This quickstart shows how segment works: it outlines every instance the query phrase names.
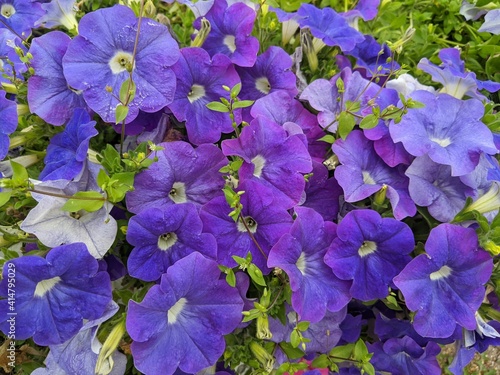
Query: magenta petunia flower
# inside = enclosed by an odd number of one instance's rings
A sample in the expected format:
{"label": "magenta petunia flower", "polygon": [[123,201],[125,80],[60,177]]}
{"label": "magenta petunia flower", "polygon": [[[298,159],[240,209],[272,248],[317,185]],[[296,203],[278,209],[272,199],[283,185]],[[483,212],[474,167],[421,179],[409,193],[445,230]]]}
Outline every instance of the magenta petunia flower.
{"label": "magenta petunia flower", "polygon": [[146,112],[155,112],[163,108],[173,100],[176,84],[174,74],[170,67],[179,59],[179,47],[168,31],[167,27],[149,19],[142,20],[135,58],[133,56],[134,47],[138,26],[138,19],[130,8],[120,5],[116,5],[110,8],[105,8],[86,14],[79,22],[79,35],[72,40],[63,59],[64,74],[70,86],[78,90],[82,90],[85,102],[107,122],[115,122],[115,115],[121,84],[130,77],[129,70],[131,70],[132,78],[136,86],[135,98],[129,104],[129,112],[126,118],[127,123],[136,118],[140,109]]}
{"label": "magenta petunia flower", "polygon": [[479,248],[477,235],[473,229],[449,224],[442,224],[431,230],[425,246],[426,254],[419,255],[408,264],[399,275],[394,278],[394,283],[403,293],[407,307],[416,313],[413,324],[417,333],[425,337],[444,338],[451,336],[457,325],[473,331],[477,326],[475,314],[484,299],[485,291],[484,285],[489,279],[493,266],[492,258],[487,252]]}
{"label": "magenta petunia flower", "polygon": [[215,364],[224,351],[225,346],[224,335],[233,331],[242,320],[243,302],[237,289],[229,286],[225,280],[219,278],[220,272],[216,262],[210,260],[195,252],[180,260],[170,267],[162,277],[159,285],[153,285],[141,303],[130,300],[127,317],[127,330],[133,341],[131,349],[135,367],[144,374],[172,374],[178,369],[187,373],[194,373]]}

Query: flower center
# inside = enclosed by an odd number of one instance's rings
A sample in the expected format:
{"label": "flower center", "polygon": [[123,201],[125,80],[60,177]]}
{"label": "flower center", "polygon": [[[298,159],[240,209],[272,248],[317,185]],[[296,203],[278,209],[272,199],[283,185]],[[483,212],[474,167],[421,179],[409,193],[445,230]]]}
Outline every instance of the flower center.
{"label": "flower center", "polygon": [[157,245],[160,250],[165,251],[172,247],[177,241],[177,235],[173,232],[169,232],[163,234],[159,236],[158,240]]}
{"label": "flower center", "polygon": [[78,210],[80,211],[71,212],[69,213],[70,217],[74,218],[75,220],[79,220],[85,215],[86,211],[84,210]]}
{"label": "flower center", "polygon": [[183,308],[187,302],[188,301],[184,298],[180,298],[168,311],[167,313],[168,317],[168,324],[174,324],[177,320],[178,315],[182,312]]}
{"label": "flower center", "polygon": [[193,84],[189,93],[188,94],[188,99],[191,104],[201,98],[203,98],[206,94],[206,92],[203,86],[197,84]]}
{"label": "flower center", "polygon": [[113,74],[117,74],[126,71],[131,72],[135,66],[135,60],[134,62],[134,66],[132,66],[132,62],[133,58],[132,54],[124,51],[117,51],[114,56],[110,59],[108,64]]}
{"label": "flower center", "polygon": [[8,19],[9,18],[16,13],[16,11],[12,4],[5,3],[4,5],[3,3],[0,9],[0,12],[2,16]]}
{"label": "flower center", "polygon": [[306,257],[304,252],[301,252],[301,253],[296,263],[297,268],[298,268],[302,275],[305,275],[306,267]]}
{"label": "flower center", "polygon": [[373,185],[377,184],[376,183],[376,182],[367,171],[362,171],[363,180],[364,184]]}
{"label": "flower center", "polygon": [[[253,234],[256,232],[257,228],[257,224],[255,220],[252,217],[248,216],[246,217],[244,217],[243,220],[245,220],[246,226],[247,226],[249,231]],[[244,224],[240,221],[238,221],[237,226],[238,231],[243,232],[247,232],[247,229],[246,229]]]}
{"label": "flower center", "polygon": [[271,86],[267,77],[261,77],[257,79],[256,78],[255,85],[256,89],[260,91],[262,93],[268,95],[271,89]]}
{"label": "flower center", "polygon": [[375,242],[371,241],[364,241],[360,248],[359,247],[358,252],[359,256],[363,258],[364,257],[375,252],[377,249],[377,245]]}
{"label": "flower center", "polygon": [[184,183],[180,182],[175,182],[172,187],[172,188],[169,193],[169,198],[175,203],[183,203],[187,202],[185,187]]}
{"label": "flower center", "polygon": [[41,281],[37,283],[34,294],[35,297],[42,297],[47,293],[61,280],[60,277],[57,276],[50,279],[46,279]]}
{"label": "flower center", "polygon": [[254,170],[253,175],[256,177],[260,178],[262,173],[262,171],[266,163],[266,160],[260,155],[256,155],[251,161],[252,164],[254,164]]}
{"label": "flower center", "polygon": [[223,42],[225,46],[229,49],[231,53],[234,53],[236,49],[235,38],[233,35],[226,35],[224,38]]}
{"label": "flower center", "polygon": [[430,279],[434,281],[437,280],[448,277],[451,273],[452,269],[446,265],[445,265],[438,270],[430,274]]}
{"label": "flower center", "polygon": [[441,138],[430,137],[430,140],[435,143],[441,146],[442,147],[446,147],[452,143],[451,139],[449,138],[439,139]]}

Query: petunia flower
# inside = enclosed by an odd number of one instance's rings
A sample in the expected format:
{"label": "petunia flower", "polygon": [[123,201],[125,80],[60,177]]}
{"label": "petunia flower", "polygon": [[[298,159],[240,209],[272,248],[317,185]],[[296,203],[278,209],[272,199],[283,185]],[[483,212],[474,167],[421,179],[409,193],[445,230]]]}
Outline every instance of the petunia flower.
{"label": "petunia flower", "polygon": [[165,3],[171,4],[175,2],[185,5],[189,8],[190,8],[196,18],[205,16],[212,7],[215,1],[213,0],[199,0],[194,2],[189,0],[160,0],[163,2],[167,2]]}
{"label": "petunia flower", "polygon": [[359,0],[354,8],[354,9],[348,11],[340,14],[344,19],[346,19],[349,25],[357,30],[358,30],[358,22],[360,18],[366,21],[373,20],[376,16],[378,12],[378,8],[380,4],[380,0]]}
{"label": "petunia flower", "polygon": [[348,202],[357,202],[370,196],[378,191],[385,186],[387,190],[386,194],[392,206],[395,218],[400,220],[408,216],[413,216],[416,212],[416,208],[408,193],[408,179],[403,173],[402,168],[391,168],[385,164],[381,158],[376,154],[373,147],[373,143],[366,138],[360,130],[354,130],[349,134],[345,140],[338,139],[332,146],[332,150],[337,156],[341,164],[335,168],[335,177],[344,191],[345,200]]}
{"label": "petunia flower", "polygon": [[442,224],[431,230],[425,245],[426,254],[422,254],[413,259],[394,280],[394,284],[400,289],[404,296],[407,307],[416,313],[413,324],[418,334],[427,337],[444,338],[450,336],[458,325],[469,330],[474,330],[477,324],[475,314],[484,299],[485,289],[484,284],[488,281],[492,271],[493,263],[490,255],[479,247],[477,235],[473,229],[449,224]]}
{"label": "petunia flower", "polygon": [[478,30],[478,32],[488,32],[495,35],[499,35],[500,33],[500,9],[494,9],[489,11],[488,11],[485,16],[485,21]]}
{"label": "petunia flower", "polygon": [[215,236],[218,245],[217,260],[220,264],[233,268],[238,263],[231,257],[235,255],[244,258],[250,252],[254,262],[266,275],[271,271],[267,266],[267,260],[269,252],[281,236],[287,233],[292,224],[292,218],[283,206],[278,204],[271,190],[254,180],[247,180],[239,184],[239,190],[245,192],[241,197],[242,210],[241,217],[245,220],[246,226],[240,221],[236,222],[228,215],[232,210],[224,197],[217,197],[203,206],[199,212],[204,225],[204,232],[210,233]]}
{"label": "petunia flower", "polygon": [[[136,175],[134,183],[135,190],[130,192],[126,196],[127,207],[130,212],[137,213],[151,207],[157,207],[188,202],[194,203],[199,207],[218,195],[222,195],[221,189],[224,185],[224,180],[218,170],[226,165],[228,161],[218,147],[211,144],[204,144],[195,149],[188,143],[179,141],[158,144],[165,148],[156,153],[158,160],[147,169]],[[151,159],[155,154],[150,154]]]}
{"label": "petunia flower", "polygon": [[32,28],[34,28],[36,20],[43,16],[44,12],[40,4],[36,2],[21,0],[0,0],[0,28],[7,28],[13,30],[18,35],[24,39],[28,38],[31,34]]}
{"label": "petunia flower", "polygon": [[133,277],[148,281],[156,281],[173,264],[178,260],[196,251],[208,258],[216,259],[217,244],[213,236],[207,233],[201,233],[203,225],[195,205],[187,203],[157,208],[152,207],[141,211],[138,215],[131,218],[127,229],[127,241],[134,247],[128,258],[127,267],[129,274]]}
{"label": "petunia flower", "polygon": [[127,123],[137,117],[139,110],[147,112],[155,112],[163,108],[173,100],[176,85],[174,74],[170,67],[179,59],[179,47],[165,26],[148,19],[142,19],[135,57],[133,55],[139,20],[130,8],[120,5],[116,5],[110,8],[105,8],[86,14],[79,22],[79,34],[70,43],[63,59],[64,74],[70,86],[83,92],[83,96],[88,105],[106,122],[115,122],[115,114],[121,85],[131,76],[136,87],[135,97],[128,105],[129,111],[126,119]]}
{"label": "petunia flower", "polygon": [[[119,307],[113,300],[108,305],[103,315],[99,318],[86,322],[76,335],[71,339],[59,345],[51,345],[50,350],[44,362],[47,368],[39,368],[32,372],[32,375],[50,375],[83,374],[89,374],[94,373],[99,352],[103,346],[96,336],[99,326],[104,322],[112,317],[118,311]],[[116,350],[111,357],[112,361],[108,360],[108,364],[109,375],[124,375],[126,368],[127,359],[124,354]]]}
{"label": "petunia flower", "polygon": [[130,300],[127,317],[127,330],[133,341],[131,348],[135,366],[138,370],[146,374],[173,374],[177,369],[189,373],[194,373],[215,364],[224,351],[225,347],[224,335],[233,331],[242,319],[243,302],[236,288],[230,287],[225,280],[219,278],[220,272],[216,262],[210,260],[195,252],[178,261],[163,274],[160,284],[152,286],[141,303]]}
{"label": "petunia flower", "polygon": [[41,36],[33,39],[29,52],[34,56],[31,64],[36,73],[28,79],[28,101],[31,111],[39,116],[47,122],[56,126],[64,124],[72,115],[75,108],[85,108],[87,107],[81,93],[74,89],[70,88],[63,74],[62,60],[65,53],[71,40],[67,35],[60,31],[53,31]]}
{"label": "petunia flower", "polygon": [[343,280],[352,280],[350,291],[352,297],[365,301],[384,298],[389,294],[389,288],[392,283],[392,278],[402,270],[411,259],[409,255],[414,247],[414,239],[412,231],[408,225],[392,218],[382,218],[375,210],[355,210],[348,213],[339,224],[337,228],[337,237],[332,242],[325,256],[325,262],[333,271],[336,276]]}
{"label": "petunia flower", "polygon": [[338,278],[324,262],[323,258],[335,237],[336,233],[336,225],[331,222],[325,222],[321,216],[312,209],[308,208],[296,207],[295,211],[297,216],[289,232],[283,235],[270,251],[267,264],[269,268],[277,267],[283,269],[289,277],[292,294],[292,307],[299,315],[301,319],[313,322],[318,322],[324,317],[327,310],[338,311],[348,304],[351,298],[349,291],[351,283]]}
{"label": "petunia flower", "polygon": [[386,88],[395,90],[399,93],[403,94],[405,97],[409,97],[413,92],[419,90],[423,90],[428,91],[434,93],[435,89],[430,86],[423,85],[415,78],[407,73],[405,73],[397,77],[396,79],[392,79],[386,82]]}
{"label": "petunia flower", "polygon": [[0,60],[0,82],[11,83],[13,78],[23,79],[23,75],[21,74],[27,71],[27,65],[21,61],[19,56],[16,52],[15,48],[20,48],[25,54],[26,48],[22,43],[20,38],[14,34],[8,29],[0,28],[0,56],[3,56]]}
{"label": "petunia flower", "polygon": [[5,91],[0,94],[0,160],[6,157],[8,151],[10,142],[9,135],[17,129],[18,121],[17,109],[17,105],[14,101],[7,99]]}
{"label": "petunia flower", "polygon": [[46,28],[53,28],[59,26],[65,27],[68,31],[77,30],[78,26],[78,23],[76,19],[76,15],[78,8],[76,4],[76,0],[51,0],[50,2],[42,4],[41,5],[45,13],[35,24],[36,26],[41,25]]}
{"label": "petunia flower", "polygon": [[[255,11],[243,3],[238,3],[228,6],[226,0],[215,0],[214,4],[205,17],[210,23],[211,29],[207,37],[202,46],[211,56],[220,53],[228,56],[235,65],[248,67],[253,66],[256,60],[259,47],[259,43],[257,39],[251,35],[256,15]],[[197,18],[193,25],[198,31],[201,27],[201,18]]]}
{"label": "petunia flower", "polygon": [[[411,95],[414,100],[424,103],[425,108],[411,108],[398,124],[394,123],[389,126],[389,130],[394,142],[402,142],[406,150],[414,156],[421,156],[427,154],[434,162],[451,166],[451,175],[460,176],[471,172],[479,162],[480,153],[496,154],[497,150],[494,144],[492,133],[481,120],[484,113],[484,106],[480,101],[473,99],[463,101],[446,94],[434,95],[426,91],[416,91]],[[469,136],[474,133],[474,137]]]}
{"label": "petunia flower", "polygon": [[189,140],[194,144],[211,143],[217,142],[220,138],[222,133],[233,133],[232,121],[228,113],[212,111],[205,105],[214,101],[220,101],[221,97],[229,100],[229,94],[222,86],[232,87],[239,83],[240,79],[233,65],[227,56],[221,54],[217,54],[211,58],[209,54],[202,48],[183,48],[181,52],[181,57],[172,68],[177,78],[177,87],[173,101],[168,107],[179,121],[186,121],[186,128]]}
{"label": "petunia flower", "polygon": [[252,179],[257,180],[272,190],[277,199],[277,203],[287,208],[291,208],[298,203],[304,190],[305,182],[302,173],[309,173],[312,168],[311,159],[302,138],[303,134],[288,135],[284,128],[271,121],[264,118],[258,117],[250,125],[243,128],[240,138],[222,141],[222,150],[225,155],[234,155],[242,157],[244,162],[239,171],[239,176],[242,181]]}
{"label": "petunia flower", "polygon": [[[32,337],[36,344],[43,346],[61,344],[74,336],[83,327],[83,319],[93,320],[102,316],[106,307],[111,300],[111,285],[108,273],[98,271],[98,263],[89,253],[85,245],[81,243],[55,247],[48,253],[46,259],[36,256],[23,256],[7,262],[3,268],[3,280],[0,286],[0,293],[4,299],[0,300],[0,307],[1,315],[0,328],[6,335],[9,331],[9,320],[13,316],[16,323],[16,339],[22,340]],[[15,268],[16,282],[16,292],[15,315],[9,314],[8,291],[8,272]]]}

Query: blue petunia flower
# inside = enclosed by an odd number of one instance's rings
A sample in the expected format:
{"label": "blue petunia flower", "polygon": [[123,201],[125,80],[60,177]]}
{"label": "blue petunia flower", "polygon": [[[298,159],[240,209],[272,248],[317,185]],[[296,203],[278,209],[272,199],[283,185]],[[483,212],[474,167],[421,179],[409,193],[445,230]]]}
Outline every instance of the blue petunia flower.
{"label": "blue petunia flower", "polygon": [[360,18],[366,21],[371,20],[375,18],[378,12],[378,8],[380,4],[380,0],[359,0],[354,8],[354,9],[339,14],[346,19],[350,26],[358,30],[358,22]]}
{"label": "blue petunia flower", "polygon": [[170,267],[162,277],[160,284],[152,286],[141,303],[130,300],[127,317],[127,330],[133,341],[131,348],[135,366],[138,370],[146,374],[173,374],[178,368],[185,373],[194,373],[215,364],[224,351],[225,346],[224,335],[233,331],[242,320],[243,302],[237,289],[229,286],[225,280],[219,278],[220,271],[216,262],[208,259],[195,252],[180,260]]}
{"label": "blue petunia flower", "polygon": [[0,60],[0,82],[11,83],[13,78],[24,79],[22,73],[27,72],[27,65],[20,60],[20,56],[16,52],[15,47],[22,48],[20,49],[26,54],[26,48],[22,43],[19,37],[14,34],[8,29],[4,29],[0,28],[0,56],[3,56]]}
{"label": "blue petunia flower", "polygon": [[9,147],[10,142],[9,135],[17,129],[18,121],[17,109],[17,105],[14,101],[7,99],[5,91],[0,94],[0,161],[7,155]]}
{"label": "blue petunia flower", "polygon": [[0,0],[0,28],[7,28],[11,29],[21,37],[24,39],[28,38],[31,34],[32,29],[34,27],[37,20],[44,15],[44,11],[39,3],[34,1],[20,0]]}
{"label": "blue petunia flower", "polygon": [[453,334],[457,325],[473,331],[477,326],[475,314],[484,299],[485,291],[484,285],[489,279],[493,266],[492,258],[487,252],[479,248],[477,235],[473,229],[449,224],[442,224],[432,229],[426,242],[425,247],[427,254],[422,254],[413,259],[393,281],[403,294],[408,308],[416,313],[413,324],[417,333],[425,337],[445,338]]}
{"label": "blue petunia flower", "polygon": [[179,47],[165,26],[148,19],[142,21],[137,45],[135,59],[133,54],[139,20],[130,8],[120,5],[116,5],[110,8],[104,8],[87,14],[80,20],[79,33],[71,42],[63,58],[63,66],[64,74],[70,86],[83,92],[83,96],[89,107],[99,114],[105,122],[115,122],[115,114],[121,85],[130,77],[129,69],[136,87],[135,98],[128,104],[129,110],[126,120],[127,123],[136,118],[140,110],[147,112],[156,112],[163,108],[173,100],[176,84],[174,74],[170,67],[179,59]]}
{"label": "blue petunia flower", "polygon": [[78,8],[76,4],[76,0],[51,0],[50,2],[41,4],[42,8],[45,12],[45,15],[38,20],[35,25],[41,25],[46,28],[53,28],[59,26],[63,26],[69,31],[78,29],[78,23],[76,19],[76,15]]}
{"label": "blue petunia flower", "polygon": [[[0,286],[0,294],[4,299],[0,300],[0,310],[1,314],[0,329],[7,335],[10,325],[8,319],[14,317],[16,324],[16,339],[22,340],[32,337],[36,344],[43,346],[61,344],[76,335],[83,325],[83,319],[93,320],[101,317],[112,297],[110,279],[108,273],[98,271],[98,262],[89,253],[85,245],[81,243],[55,247],[48,253],[46,259],[36,256],[25,256],[9,261],[4,265],[3,280]],[[8,272],[15,268],[16,280],[16,292],[15,315],[9,314],[8,291]]]}

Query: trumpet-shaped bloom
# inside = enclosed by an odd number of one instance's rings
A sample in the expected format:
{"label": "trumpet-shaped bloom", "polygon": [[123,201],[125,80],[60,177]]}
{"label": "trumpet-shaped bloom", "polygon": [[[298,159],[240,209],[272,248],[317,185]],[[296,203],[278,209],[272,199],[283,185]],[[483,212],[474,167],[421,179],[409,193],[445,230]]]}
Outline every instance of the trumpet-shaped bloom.
{"label": "trumpet-shaped bloom", "polygon": [[473,229],[449,224],[442,224],[432,229],[425,245],[426,254],[422,254],[413,259],[394,280],[394,284],[400,289],[404,296],[407,307],[416,313],[413,324],[417,333],[426,337],[445,338],[452,335],[457,325],[473,331],[477,326],[475,314],[484,299],[485,291],[484,284],[488,281],[492,271],[493,263],[490,255],[485,251],[479,248],[477,235]]}
{"label": "trumpet-shaped bloom", "polygon": [[[195,149],[188,143],[179,141],[159,144],[165,148],[155,154],[159,159],[147,169],[136,175],[134,186],[135,190],[128,193],[126,197],[127,207],[130,212],[137,213],[148,208],[159,207],[164,207],[168,205],[190,202],[195,204],[199,207],[218,195],[222,195],[221,189],[224,185],[224,180],[219,172],[220,168],[227,164],[227,160],[219,149],[211,144],[204,144]],[[150,157],[155,157],[154,153]]]}
{"label": "trumpet-shaped bloom", "polygon": [[136,87],[135,97],[128,103],[129,111],[126,119],[127,123],[137,117],[139,110],[147,112],[155,112],[163,108],[173,100],[176,86],[175,75],[170,67],[179,59],[179,47],[165,26],[146,18],[142,19],[135,57],[133,53],[139,21],[130,8],[120,5],[116,5],[110,8],[105,8],[86,14],[79,22],[79,35],[72,40],[63,59],[64,74],[70,86],[83,92],[83,96],[88,105],[107,122],[115,122],[120,88],[131,75]]}
{"label": "trumpet-shaped bloom", "polygon": [[229,286],[225,280],[219,278],[220,272],[216,262],[210,260],[195,252],[178,261],[163,274],[160,284],[152,286],[141,303],[130,300],[127,318],[127,330],[133,341],[131,348],[135,366],[140,371],[147,374],[173,374],[178,368],[183,372],[194,373],[215,364],[224,351],[225,346],[224,335],[233,331],[242,320],[243,302],[237,289]]}
{"label": "trumpet-shaped bloom", "polygon": [[9,139],[9,135],[14,132],[17,128],[18,122],[17,109],[17,105],[14,101],[10,100],[5,97],[5,91],[0,96],[0,159],[2,159],[7,155],[10,143]]}
{"label": "trumpet-shaped bloom", "polygon": [[325,262],[340,279],[353,281],[349,293],[355,298],[365,301],[384,298],[388,295],[392,279],[404,268],[411,258],[408,254],[414,249],[414,238],[411,229],[404,223],[391,218],[382,218],[375,210],[355,210],[348,213],[339,224],[337,230],[337,238],[334,239],[325,256]]}
{"label": "trumpet-shaped bloom", "polygon": [[46,259],[36,256],[23,256],[7,262],[4,266],[3,280],[0,286],[0,293],[4,299],[0,300],[0,309],[1,315],[0,328],[6,335],[9,330],[9,320],[13,315],[9,314],[8,291],[9,270],[15,269],[16,288],[15,305],[16,339],[23,340],[33,336],[33,340],[39,345],[43,346],[60,344],[73,337],[83,327],[83,319],[96,319],[101,317],[112,298],[111,293],[111,285],[109,275],[98,270],[98,262],[89,253],[85,245],[81,243],[55,247],[48,253]]}
{"label": "trumpet-shaped bloom", "polygon": [[49,2],[41,5],[46,14],[36,22],[36,25],[41,25],[46,28],[53,28],[58,26],[62,26],[69,30],[77,29],[78,23],[76,20],[76,15],[78,8],[76,4],[76,0],[52,0]]}
{"label": "trumpet-shaped bloom", "polygon": [[[492,133],[481,120],[484,113],[484,105],[478,100],[472,99],[463,101],[446,94],[435,95],[426,91],[417,91],[412,94],[413,99],[425,104],[424,108],[411,108],[398,124],[390,124],[389,129],[391,136],[395,142],[402,142],[406,150],[414,156],[428,155],[434,162],[451,166],[451,175],[456,176],[461,176],[471,172],[478,165],[481,153],[496,154],[497,150],[494,144]],[[474,133],[474,137],[469,136]]]}
{"label": "trumpet-shaped bloom", "polygon": [[[8,29],[4,29],[0,28],[0,56],[3,56],[0,60],[0,69],[2,70],[0,76],[0,82],[11,83],[11,79],[15,77],[19,79],[23,79],[22,73],[27,72],[27,65],[21,61],[19,56],[16,52],[14,47],[18,47],[22,49],[25,54],[26,50],[19,37],[14,34]],[[7,60],[11,62],[7,64]]]}
{"label": "trumpet-shaped bloom", "polygon": [[480,32],[488,32],[492,34],[499,35],[500,33],[500,9],[495,9],[488,11],[486,15],[485,16],[485,21],[478,30]]}
{"label": "trumpet-shaped bloom", "polygon": [[0,22],[0,28],[9,28],[24,38],[28,38],[31,34],[32,29],[38,19],[44,15],[44,11],[38,2],[22,0],[0,0],[0,18],[3,22]]}

